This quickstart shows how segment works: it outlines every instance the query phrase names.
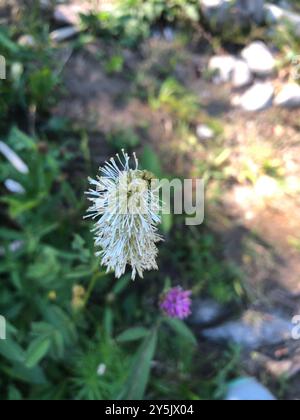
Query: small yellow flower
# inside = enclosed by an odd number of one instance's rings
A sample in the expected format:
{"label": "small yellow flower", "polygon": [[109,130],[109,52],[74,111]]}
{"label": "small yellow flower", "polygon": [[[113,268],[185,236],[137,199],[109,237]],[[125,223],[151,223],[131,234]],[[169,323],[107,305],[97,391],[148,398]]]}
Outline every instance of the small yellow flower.
{"label": "small yellow flower", "polygon": [[85,303],[85,297],[86,293],[84,287],[83,287],[79,285],[75,285],[73,288],[72,295],[72,306],[74,310],[79,310],[83,308]]}

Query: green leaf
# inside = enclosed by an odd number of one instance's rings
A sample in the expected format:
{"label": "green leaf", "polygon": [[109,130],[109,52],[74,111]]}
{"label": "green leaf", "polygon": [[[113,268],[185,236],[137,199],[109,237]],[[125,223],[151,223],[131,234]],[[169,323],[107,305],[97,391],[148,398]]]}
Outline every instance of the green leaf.
{"label": "green leaf", "polygon": [[145,146],[143,156],[142,154],[141,160],[141,164],[142,168],[151,172],[157,177],[160,178],[162,177],[162,169],[160,161],[158,156],[153,149],[149,146]]}
{"label": "green leaf", "polygon": [[14,364],[13,368],[8,371],[10,375],[18,380],[25,382],[30,384],[43,385],[47,384],[47,380],[44,373],[42,369],[38,366],[32,369],[28,369],[24,364],[25,363],[18,363]]}
{"label": "green leaf", "polygon": [[130,375],[128,380],[123,391],[120,396],[120,399],[129,400],[141,400],[143,399],[148,382],[150,374],[151,367],[151,363],[154,357],[156,349],[157,341],[157,330],[155,327],[145,339],[137,353],[134,359]]}
{"label": "green leaf", "polygon": [[30,75],[29,82],[29,86],[32,97],[34,101],[37,105],[44,105],[48,98],[54,96],[52,91],[57,81],[53,73],[49,68],[45,67],[36,71]]}
{"label": "green leaf", "polygon": [[5,340],[0,340],[0,354],[10,361],[19,362],[23,362],[24,360],[24,352],[22,348],[15,342],[11,339],[7,339]]}
{"label": "green leaf", "polygon": [[14,125],[10,131],[8,138],[8,144],[10,144],[12,148],[18,152],[25,150],[31,150],[31,151],[36,149],[36,144],[34,140],[21,131],[15,126]]}
{"label": "green leaf", "polygon": [[107,307],[104,312],[104,328],[105,332],[108,336],[112,336],[113,335],[114,319],[114,313],[110,307]]}
{"label": "green leaf", "polygon": [[136,327],[128,329],[119,335],[118,336],[116,339],[119,343],[129,342],[139,340],[142,338],[146,337],[149,333],[149,332],[150,331],[143,327]]}
{"label": "green leaf", "polygon": [[10,52],[14,54],[17,54],[19,51],[19,45],[10,40],[8,36],[7,36],[2,32],[0,32],[0,46],[1,46],[6,49]]}
{"label": "green leaf", "polygon": [[166,323],[173,329],[173,331],[184,338],[192,344],[196,346],[197,344],[197,340],[195,336],[189,327],[182,321],[178,319],[170,318],[165,318],[164,321]]}
{"label": "green leaf", "polygon": [[131,281],[131,279],[130,275],[124,275],[119,279],[113,288],[112,292],[117,295],[123,292],[123,291]]}
{"label": "green leaf", "polygon": [[25,362],[26,367],[30,369],[36,366],[45,356],[48,352],[51,343],[50,339],[46,337],[41,337],[43,338],[38,338],[33,341],[30,345],[27,351]]}
{"label": "green leaf", "polygon": [[170,232],[173,226],[173,215],[171,214],[162,214],[161,219],[161,227],[164,233],[167,234]]}
{"label": "green leaf", "polygon": [[22,395],[18,389],[14,386],[12,384],[9,388],[8,395],[8,400],[11,401],[18,401],[22,400]]}

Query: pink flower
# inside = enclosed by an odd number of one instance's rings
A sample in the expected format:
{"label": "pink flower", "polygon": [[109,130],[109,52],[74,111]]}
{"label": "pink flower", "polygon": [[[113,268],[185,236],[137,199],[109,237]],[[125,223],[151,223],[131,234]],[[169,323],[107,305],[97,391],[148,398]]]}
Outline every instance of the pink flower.
{"label": "pink flower", "polygon": [[177,318],[182,320],[188,317],[191,313],[191,306],[192,302],[190,296],[192,292],[190,291],[184,291],[180,286],[169,289],[166,293],[163,294],[160,303],[160,309],[168,316],[172,318]]}

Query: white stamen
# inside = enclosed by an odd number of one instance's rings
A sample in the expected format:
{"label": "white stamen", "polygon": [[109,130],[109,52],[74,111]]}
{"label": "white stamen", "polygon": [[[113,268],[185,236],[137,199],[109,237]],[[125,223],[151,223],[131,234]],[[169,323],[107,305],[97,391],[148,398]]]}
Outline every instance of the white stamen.
{"label": "white stamen", "polygon": [[117,156],[120,168],[114,159],[110,159],[100,170],[101,176],[95,180],[89,179],[89,183],[97,188],[88,190],[89,199],[93,204],[88,210],[89,215],[92,219],[99,218],[94,227],[96,246],[102,248],[96,255],[101,256],[102,264],[107,267],[107,271],[114,271],[117,279],[125,273],[127,265],[132,268],[132,279],[136,278],[136,273],[143,278],[143,271],[157,269],[156,259],[158,252],[156,243],[163,240],[157,232],[157,225],[161,222],[159,214],[160,206],[158,198],[150,189],[150,184],[143,176],[143,172],[138,169],[138,159],[134,154],[135,169],[130,169],[130,156],[122,150],[123,159]]}

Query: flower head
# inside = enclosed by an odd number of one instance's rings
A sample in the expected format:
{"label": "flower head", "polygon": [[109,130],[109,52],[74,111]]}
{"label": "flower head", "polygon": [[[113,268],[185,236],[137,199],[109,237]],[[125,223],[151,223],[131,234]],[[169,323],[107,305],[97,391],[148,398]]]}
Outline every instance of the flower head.
{"label": "flower head", "polygon": [[156,243],[163,240],[157,232],[157,226],[160,222],[159,209],[159,198],[156,193],[151,187],[151,179],[153,175],[138,168],[138,160],[134,154],[134,168],[131,168],[129,155],[123,151],[122,158],[117,154],[115,159],[113,158],[100,169],[100,175],[96,180],[88,179],[93,188],[88,191],[89,199],[93,205],[88,209],[89,217],[97,219],[94,229],[96,246],[101,250],[95,254],[101,256],[102,265],[107,267],[107,271],[114,271],[117,279],[125,273],[127,264],[132,268],[132,279],[135,279],[137,272],[141,278],[145,270],[158,269],[156,259],[158,252]]}
{"label": "flower head", "polygon": [[163,294],[160,303],[160,309],[168,316],[172,318],[177,318],[182,320],[188,317],[191,313],[191,306],[192,302],[190,297],[191,295],[191,291],[184,291],[180,286],[169,289],[166,293]]}

